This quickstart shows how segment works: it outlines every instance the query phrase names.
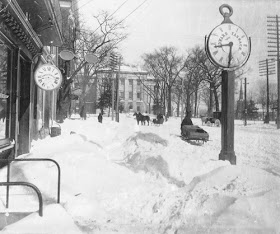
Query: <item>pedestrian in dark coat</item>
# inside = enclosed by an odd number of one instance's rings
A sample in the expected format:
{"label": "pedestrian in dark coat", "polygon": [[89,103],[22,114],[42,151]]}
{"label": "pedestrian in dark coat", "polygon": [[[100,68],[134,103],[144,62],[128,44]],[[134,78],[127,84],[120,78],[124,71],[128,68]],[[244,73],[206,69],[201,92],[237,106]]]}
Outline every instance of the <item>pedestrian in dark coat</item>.
{"label": "pedestrian in dark coat", "polygon": [[98,122],[102,123],[103,118],[101,113],[99,113],[98,118]]}
{"label": "pedestrian in dark coat", "polygon": [[193,125],[192,121],[190,115],[191,117],[191,113],[189,111],[183,120],[181,124],[181,128],[182,130],[182,126],[187,125]]}

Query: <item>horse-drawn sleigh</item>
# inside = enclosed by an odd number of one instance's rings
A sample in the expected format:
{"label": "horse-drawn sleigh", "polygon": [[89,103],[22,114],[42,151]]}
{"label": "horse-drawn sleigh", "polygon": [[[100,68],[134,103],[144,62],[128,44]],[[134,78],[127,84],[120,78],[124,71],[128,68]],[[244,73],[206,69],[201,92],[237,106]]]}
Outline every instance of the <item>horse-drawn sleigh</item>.
{"label": "horse-drawn sleigh", "polygon": [[198,141],[202,141],[203,143],[209,141],[209,134],[203,129],[196,125],[183,125],[181,128],[181,138],[184,140],[190,141],[193,140]]}
{"label": "horse-drawn sleigh", "polygon": [[221,124],[221,112],[213,112],[213,117],[201,116],[202,125],[213,126],[213,125],[217,127],[219,127]]}

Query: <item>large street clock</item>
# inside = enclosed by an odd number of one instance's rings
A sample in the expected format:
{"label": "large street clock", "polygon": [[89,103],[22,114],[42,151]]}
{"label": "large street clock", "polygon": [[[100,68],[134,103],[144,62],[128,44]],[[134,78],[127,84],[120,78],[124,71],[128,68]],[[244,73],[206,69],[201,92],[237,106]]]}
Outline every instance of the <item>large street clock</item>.
{"label": "large street clock", "polygon": [[49,64],[45,64],[41,66],[35,71],[35,73],[34,78],[36,83],[41,89],[50,91],[53,90],[54,90],[60,87],[62,80],[62,75],[60,71],[56,66]]}
{"label": "large street clock", "polygon": [[[214,28],[206,39],[206,51],[211,62],[215,65],[224,69],[233,70],[240,67],[245,64],[248,59],[250,55],[251,48],[251,44],[250,39],[243,30],[243,29],[236,25],[232,23],[229,18],[232,14],[232,8],[225,4],[220,7],[220,13],[224,16],[224,20],[221,24]],[[223,12],[223,8],[228,8],[229,13]]]}

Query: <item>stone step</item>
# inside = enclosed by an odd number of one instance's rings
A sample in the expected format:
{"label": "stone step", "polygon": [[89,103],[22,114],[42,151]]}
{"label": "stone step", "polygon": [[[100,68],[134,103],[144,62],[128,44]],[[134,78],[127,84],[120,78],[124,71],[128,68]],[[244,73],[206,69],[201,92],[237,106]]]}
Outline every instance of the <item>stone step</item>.
{"label": "stone step", "polygon": [[8,225],[12,224],[20,220],[34,212],[16,212],[2,213],[1,211],[0,216],[0,230],[1,230]]}

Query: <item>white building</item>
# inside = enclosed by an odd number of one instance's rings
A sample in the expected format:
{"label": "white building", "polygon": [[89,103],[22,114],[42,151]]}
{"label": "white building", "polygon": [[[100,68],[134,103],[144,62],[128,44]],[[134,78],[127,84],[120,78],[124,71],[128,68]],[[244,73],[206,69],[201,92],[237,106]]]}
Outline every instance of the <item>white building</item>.
{"label": "white building", "polygon": [[[154,88],[154,81],[153,77],[149,76],[147,71],[142,70],[138,67],[125,65],[120,65],[120,71],[116,71],[113,75],[111,70],[104,70],[98,71],[96,75],[91,83],[91,88],[88,89],[88,93],[86,99],[86,107],[87,113],[96,113],[96,105],[99,98],[103,90],[105,80],[112,79],[114,80],[114,85],[116,85],[116,72],[119,72],[119,102],[123,107],[123,112],[131,112],[152,113],[153,106],[154,102],[152,95]],[[79,103],[76,101],[76,105]]]}

